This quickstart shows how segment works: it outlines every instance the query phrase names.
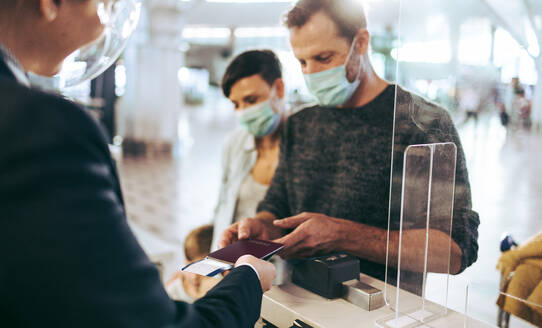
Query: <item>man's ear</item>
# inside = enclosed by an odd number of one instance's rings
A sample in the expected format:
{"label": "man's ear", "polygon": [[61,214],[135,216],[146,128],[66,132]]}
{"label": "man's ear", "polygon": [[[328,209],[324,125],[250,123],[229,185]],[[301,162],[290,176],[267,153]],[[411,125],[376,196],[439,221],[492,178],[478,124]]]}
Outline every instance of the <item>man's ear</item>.
{"label": "man's ear", "polygon": [[284,82],[282,78],[278,78],[274,83],[274,85],[276,92],[277,96],[281,99],[283,99],[285,94],[285,87]]}
{"label": "man's ear", "polygon": [[363,28],[358,31],[354,39],[355,44],[354,46],[356,51],[358,55],[364,55],[368,53],[370,40],[370,35],[367,29]]}
{"label": "man's ear", "polygon": [[60,5],[63,0],[39,0],[40,5],[39,9],[42,16],[47,22],[51,22],[55,20],[57,16],[59,9]]}
{"label": "man's ear", "polygon": [[347,81],[353,82],[358,79],[360,74],[361,68],[361,61],[362,57],[368,53],[370,36],[367,29],[360,29],[354,38],[351,51],[346,61]]}

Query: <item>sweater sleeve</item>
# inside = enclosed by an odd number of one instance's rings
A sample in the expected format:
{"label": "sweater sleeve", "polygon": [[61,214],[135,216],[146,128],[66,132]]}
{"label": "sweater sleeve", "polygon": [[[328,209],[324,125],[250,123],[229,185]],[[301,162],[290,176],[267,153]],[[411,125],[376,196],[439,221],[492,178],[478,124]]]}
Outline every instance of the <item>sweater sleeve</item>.
{"label": "sweater sleeve", "polygon": [[[463,271],[477,260],[478,246],[478,227],[480,222],[478,213],[472,209],[471,192],[465,156],[463,148],[457,131],[447,111],[437,106],[422,99],[418,101],[415,99],[411,100],[420,106],[412,106],[417,109],[410,114],[418,128],[422,129],[425,136],[424,144],[450,142],[455,144],[457,148],[455,190],[453,206],[453,218],[451,232],[451,237],[458,245],[462,251],[461,267],[459,272]],[[448,233],[450,232],[449,222],[446,218],[431,226]]]}

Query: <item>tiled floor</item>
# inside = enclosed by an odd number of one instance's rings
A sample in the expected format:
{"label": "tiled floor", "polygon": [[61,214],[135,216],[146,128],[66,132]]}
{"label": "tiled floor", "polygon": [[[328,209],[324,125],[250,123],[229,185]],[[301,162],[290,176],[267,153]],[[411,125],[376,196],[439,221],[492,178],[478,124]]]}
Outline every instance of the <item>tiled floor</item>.
{"label": "tiled floor", "polygon": [[[467,156],[475,210],[479,212],[481,220],[479,243],[480,247],[478,261],[464,273],[451,279],[449,305],[462,313],[465,309],[465,287],[470,281],[468,313],[493,323],[496,317],[495,301],[499,278],[495,266],[499,253],[498,247],[501,234],[506,231],[511,232],[517,240],[521,241],[542,230],[542,203],[537,202],[542,196],[542,137],[523,132],[507,133],[495,115],[488,115],[475,124],[470,121],[459,128]],[[230,105],[218,96],[208,101],[204,107],[189,107],[182,110],[179,126],[180,147],[174,159],[165,157],[145,158],[124,158],[119,166],[129,218],[135,224],[154,235],[177,251],[177,255],[171,263],[167,263],[164,274],[167,278],[182,263],[182,240],[191,229],[211,221],[220,179],[220,150],[225,137],[236,124]],[[439,283],[443,277],[431,276],[428,291],[442,292]],[[515,321],[513,327],[521,327],[526,325]]]}

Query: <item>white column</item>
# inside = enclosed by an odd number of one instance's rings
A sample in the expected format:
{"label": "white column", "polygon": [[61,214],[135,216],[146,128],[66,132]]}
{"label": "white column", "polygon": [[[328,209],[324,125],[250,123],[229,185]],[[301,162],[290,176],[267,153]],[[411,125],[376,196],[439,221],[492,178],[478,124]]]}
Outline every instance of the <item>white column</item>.
{"label": "white column", "polygon": [[538,78],[535,88],[533,96],[531,112],[531,117],[533,125],[533,130],[537,132],[542,133],[542,54],[535,59]]}
{"label": "white column", "polygon": [[184,17],[181,10],[178,6],[179,1],[162,0],[147,0],[144,4],[142,19],[137,31],[124,54],[124,62],[126,67],[127,83],[124,96],[120,99],[117,108],[117,120],[119,134],[124,138],[125,150],[130,146],[138,145],[143,151],[155,150],[172,151],[177,141],[177,129],[179,114],[182,104],[182,95],[177,76],[177,72],[184,63],[184,54],[180,49]]}

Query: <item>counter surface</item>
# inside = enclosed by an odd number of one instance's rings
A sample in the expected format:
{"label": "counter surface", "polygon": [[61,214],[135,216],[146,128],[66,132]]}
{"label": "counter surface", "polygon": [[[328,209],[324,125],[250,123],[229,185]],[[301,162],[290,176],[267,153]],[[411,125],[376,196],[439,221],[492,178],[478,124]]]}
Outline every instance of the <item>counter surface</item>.
{"label": "counter surface", "polygon": [[[315,328],[365,327],[375,327],[375,322],[388,316],[393,316],[393,311],[386,306],[373,311],[366,311],[342,299],[329,300],[306,290],[291,283],[287,283],[279,286],[273,286],[271,290],[264,294],[262,308],[262,317],[269,322],[278,327],[291,327],[294,321],[298,319]],[[466,317],[462,314],[449,309],[448,313],[423,327],[478,327],[482,328],[494,326]],[[406,292],[401,292],[400,299],[401,304],[415,304],[420,302],[420,297]],[[384,283],[380,281],[362,274],[360,280],[365,283],[384,291]]]}

